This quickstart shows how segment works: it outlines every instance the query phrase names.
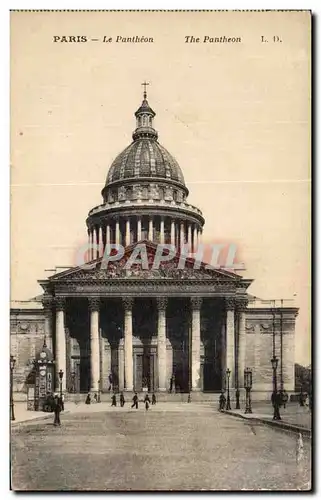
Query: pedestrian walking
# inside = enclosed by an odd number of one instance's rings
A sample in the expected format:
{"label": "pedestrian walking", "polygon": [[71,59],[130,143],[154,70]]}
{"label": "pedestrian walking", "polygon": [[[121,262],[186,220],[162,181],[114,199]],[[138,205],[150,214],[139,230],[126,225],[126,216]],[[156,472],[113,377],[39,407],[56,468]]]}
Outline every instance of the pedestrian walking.
{"label": "pedestrian walking", "polygon": [[135,393],[132,399],[133,403],[131,406],[131,408],[137,407],[135,408],[138,409],[138,398],[137,393]]}
{"label": "pedestrian walking", "polygon": [[301,407],[305,406],[305,403],[306,397],[302,390],[302,388],[299,395],[299,402],[300,406],[303,406]]}
{"label": "pedestrian walking", "polygon": [[144,400],[146,412],[149,409],[150,401],[149,395],[147,394],[146,393]]}
{"label": "pedestrian walking", "polygon": [[282,393],[282,400],[284,409],[286,409],[286,405],[288,401],[288,395],[286,391],[284,390]]}
{"label": "pedestrian walking", "polygon": [[60,398],[57,396],[55,396],[54,401],[54,416],[55,414],[54,420],[54,424],[55,426],[59,425],[60,427],[61,423],[60,421],[61,405],[61,398]]}
{"label": "pedestrian walking", "polygon": [[123,393],[124,392],[121,392],[120,397],[120,406],[123,407],[125,403],[125,399]]}
{"label": "pedestrian walking", "polygon": [[221,411],[225,409],[226,399],[223,391],[220,395],[219,400],[219,410]]}
{"label": "pedestrian walking", "polygon": [[113,376],[111,372],[108,377],[109,382],[109,386],[108,390],[109,392],[113,390]]}
{"label": "pedestrian walking", "polygon": [[170,379],[170,393],[175,392],[175,377],[174,373],[173,373]]}
{"label": "pedestrian walking", "polygon": [[112,405],[110,406],[114,406],[116,407],[117,405],[116,394],[114,393],[111,399],[112,399]]}
{"label": "pedestrian walking", "polygon": [[156,405],[156,397],[154,392],[152,395],[152,405]]}
{"label": "pedestrian walking", "polygon": [[271,397],[271,401],[273,406],[275,410],[275,413],[273,417],[273,420],[280,420],[281,418],[279,410],[281,405],[282,405],[282,397],[280,393],[273,392]]}
{"label": "pedestrian walking", "polygon": [[86,404],[88,405],[91,404],[91,396],[89,392],[86,398],[85,403]]}

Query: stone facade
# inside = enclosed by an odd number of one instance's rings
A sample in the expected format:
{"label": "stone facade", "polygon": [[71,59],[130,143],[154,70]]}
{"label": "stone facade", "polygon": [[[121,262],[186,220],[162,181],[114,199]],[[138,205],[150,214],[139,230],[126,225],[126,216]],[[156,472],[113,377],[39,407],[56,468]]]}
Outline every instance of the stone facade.
{"label": "stone facade", "polygon": [[[44,337],[55,358],[56,375],[55,388],[59,385],[57,373],[63,371],[63,390],[68,392],[107,391],[112,377],[114,390],[140,391],[145,388],[151,391],[218,392],[226,388],[226,368],[230,370],[231,376],[229,381],[232,391],[243,386],[244,369],[249,366],[253,371],[253,390],[257,397],[267,397],[272,388],[271,358],[274,353],[279,358],[278,383],[288,391],[294,390],[294,356],[295,308],[272,309],[253,301],[247,291],[252,281],[227,270],[211,268],[194,258],[200,243],[205,221],[201,211],[186,201],[189,193],[179,164],[158,141],[158,134],[153,127],[154,112],[150,107],[145,93],[143,103],[135,113],[136,125],[132,143],[112,162],[102,194],[103,203],[90,210],[86,221],[88,236],[88,251],[83,266],[67,269],[39,282],[44,294],[33,301],[11,304],[11,353],[15,356],[14,391],[25,394],[33,360],[42,348]],[[170,244],[175,251],[173,256],[156,267],[154,262],[158,244]],[[103,257],[111,244],[126,247],[122,257],[105,265]],[[130,261],[139,247],[145,251],[146,263]],[[183,254],[185,258],[183,269],[178,265]]]}

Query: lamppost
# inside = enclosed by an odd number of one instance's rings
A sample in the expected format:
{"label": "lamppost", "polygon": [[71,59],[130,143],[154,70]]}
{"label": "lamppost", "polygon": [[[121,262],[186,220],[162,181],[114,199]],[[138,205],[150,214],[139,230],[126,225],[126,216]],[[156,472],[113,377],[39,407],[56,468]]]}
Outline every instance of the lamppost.
{"label": "lamppost", "polygon": [[10,417],[13,422],[15,419],[14,409],[13,392],[13,372],[15,365],[16,361],[13,355],[10,355],[10,410],[11,414]]}
{"label": "lamppost", "polygon": [[59,379],[60,393],[60,397],[62,400],[62,382],[64,374],[63,370],[61,369],[60,368],[59,375]]}
{"label": "lamppost", "polygon": [[239,387],[237,387],[236,390],[235,394],[236,400],[236,404],[235,409],[240,409],[240,394]]}
{"label": "lamppost", "polygon": [[97,403],[100,403],[101,401],[101,381],[99,378],[98,385],[98,392],[97,399]]}
{"label": "lamppost", "polygon": [[227,397],[226,406],[226,410],[231,410],[230,399],[230,391],[229,384],[231,372],[229,368],[226,369],[227,387]]}
{"label": "lamppost", "polygon": [[71,373],[72,387],[72,393],[76,393],[76,385],[75,381],[76,373],[74,371]]}
{"label": "lamppost", "polygon": [[246,390],[246,403],[245,414],[250,413],[252,413],[251,400],[252,377],[252,371],[249,367],[244,370],[244,386]]}
{"label": "lamppost", "polygon": [[273,387],[272,402],[274,409],[273,421],[274,420],[281,420],[281,418],[279,410],[279,404],[277,388],[277,376],[278,358],[274,355],[271,361],[273,372]]}

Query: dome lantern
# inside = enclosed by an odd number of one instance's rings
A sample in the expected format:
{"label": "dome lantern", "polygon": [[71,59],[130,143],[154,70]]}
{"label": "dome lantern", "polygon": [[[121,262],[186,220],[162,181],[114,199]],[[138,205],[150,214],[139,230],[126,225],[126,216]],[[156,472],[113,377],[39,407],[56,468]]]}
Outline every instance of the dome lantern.
{"label": "dome lantern", "polygon": [[158,136],[157,131],[153,127],[153,120],[156,114],[150,106],[147,100],[147,94],[146,89],[147,81],[142,84],[145,88],[143,95],[143,100],[141,105],[135,113],[136,121],[136,129],[133,134],[133,140],[135,141],[142,138],[148,138],[157,140]]}

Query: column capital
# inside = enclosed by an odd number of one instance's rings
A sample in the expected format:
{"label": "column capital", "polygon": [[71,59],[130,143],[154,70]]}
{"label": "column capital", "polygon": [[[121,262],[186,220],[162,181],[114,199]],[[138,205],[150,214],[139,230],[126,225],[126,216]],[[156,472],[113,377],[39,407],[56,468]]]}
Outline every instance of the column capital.
{"label": "column capital", "polygon": [[190,299],[192,307],[193,310],[197,310],[201,308],[202,302],[202,297],[191,297]]}
{"label": "column capital", "polygon": [[157,306],[158,310],[166,310],[167,305],[168,301],[166,297],[158,297],[156,298]]}
{"label": "column capital", "polygon": [[100,299],[95,297],[91,298],[89,298],[88,301],[89,310],[92,312],[97,311],[99,311],[100,305]]}
{"label": "column capital", "polygon": [[237,299],[236,303],[236,307],[239,312],[245,312],[247,308],[248,304],[248,299],[244,297],[244,298]]}
{"label": "column capital", "polygon": [[45,294],[42,299],[42,303],[43,307],[45,313],[51,313],[54,303],[53,297],[51,295],[47,295]]}
{"label": "column capital", "polygon": [[233,311],[235,308],[235,298],[233,297],[225,297],[225,304],[226,310],[231,311]]}
{"label": "column capital", "polygon": [[65,308],[66,302],[66,298],[64,297],[56,297],[55,296],[54,301],[56,308],[57,311],[63,311]]}
{"label": "column capital", "polygon": [[122,298],[123,304],[125,311],[129,311],[132,310],[133,305],[134,301],[134,298],[130,297]]}

